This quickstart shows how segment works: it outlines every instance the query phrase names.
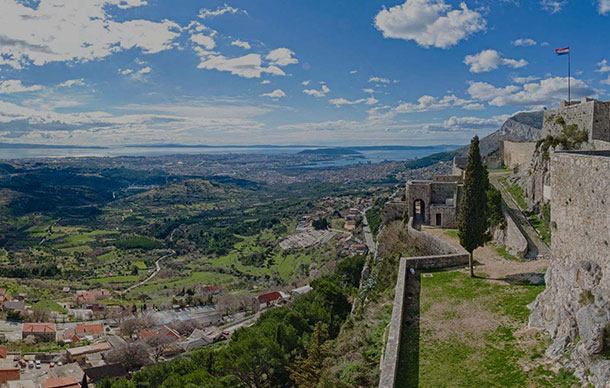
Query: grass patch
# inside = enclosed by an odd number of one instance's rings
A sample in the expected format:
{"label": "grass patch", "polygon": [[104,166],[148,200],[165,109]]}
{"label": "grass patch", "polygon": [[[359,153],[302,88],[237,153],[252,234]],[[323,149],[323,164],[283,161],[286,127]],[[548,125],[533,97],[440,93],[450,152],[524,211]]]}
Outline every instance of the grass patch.
{"label": "grass patch", "polygon": [[54,311],[59,313],[62,314],[67,314],[67,310],[57,303],[53,301],[47,300],[42,300],[32,305],[32,309],[45,310]]}
{"label": "grass patch", "polygon": [[[542,333],[520,332],[525,327],[529,311],[526,306],[545,288],[540,285],[503,285],[480,278],[471,278],[459,271],[435,272],[433,277],[421,279],[421,290],[420,305],[427,307],[420,310],[420,327],[418,332],[405,331],[402,345],[411,351],[402,352],[407,370],[400,374],[399,387],[520,387],[524,388],[553,387],[574,387],[579,381],[568,371],[553,372],[541,363],[541,355],[548,344],[548,338]],[[522,365],[527,365],[531,368],[525,371]]]}
{"label": "grass patch", "polygon": [[502,245],[497,245],[496,248],[497,253],[503,258],[507,260],[518,261],[523,261],[506,250],[506,247]]}
{"label": "grass patch", "polygon": [[547,245],[551,245],[551,232],[548,224],[543,221],[538,215],[531,213],[527,215],[528,219],[532,225],[538,232],[541,238]]}
{"label": "grass patch", "polygon": [[149,267],[142,261],[137,261],[133,262],[133,265],[139,269],[140,270],[145,270]]}
{"label": "grass patch", "polygon": [[513,184],[509,183],[506,177],[498,179],[501,183],[507,190],[511,195],[517,204],[522,210],[528,210],[527,204],[525,200],[525,194],[523,190],[520,186]]}
{"label": "grass patch", "polygon": [[89,279],[88,281],[90,284],[99,283],[103,285],[114,284],[129,283],[133,283],[137,282],[140,278],[138,275],[121,275],[117,276],[108,277]]}
{"label": "grass patch", "polygon": [[445,233],[448,236],[457,239],[459,239],[458,230],[453,229],[451,230],[446,230]]}

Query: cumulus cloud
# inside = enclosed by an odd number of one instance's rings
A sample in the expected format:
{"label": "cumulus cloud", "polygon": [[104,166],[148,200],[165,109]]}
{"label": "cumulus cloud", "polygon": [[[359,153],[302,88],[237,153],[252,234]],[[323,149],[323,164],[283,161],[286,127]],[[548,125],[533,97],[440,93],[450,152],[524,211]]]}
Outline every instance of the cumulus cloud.
{"label": "cumulus cloud", "polygon": [[376,104],[379,101],[373,97],[368,97],[370,98],[365,98],[354,100],[348,100],[344,98],[338,98],[329,100],[329,103],[335,105],[336,107],[340,107],[344,105],[356,105],[361,104],[372,105]]}
{"label": "cumulus cloud", "polygon": [[374,89],[366,88],[365,89],[361,89],[366,93],[374,93],[375,91]]}
{"label": "cumulus cloud", "polygon": [[285,92],[280,89],[275,89],[274,91],[267,93],[260,94],[262,95],[260,96],[273,98],[275,99],[282,98],[286,96]]}
{"label": "cumulus cloud", "polygon": [[[597,72],[605,73],[606,72],[610,73],[610,63],[605,59],[598,63],[598,67]],[[602,84],[610,85],[610,74],[609,74],[607,79],[601,81]]]}
{"label": "cumulus cloud", "polygon": [[358,73],[358,70],[352,70],[348,72],[350,73],[348,74],[353,74],[351,75]]}
{"label": "cumulus cloud", "polygon": [[392,82],[387,78],[386,78],[374,76],[369,78],[368,82],[388,84]]}
{"label": "cumulus cloud", "polygon": [[598,8],[598,12],[603,15],[606,15],[610,13],[610,0],[599,0]]}
{"label": "cumulus cloud", "polygon": [[219,54],[200,51],[202,60],[197,67],[201,69],[212,69],[220,71],[225,71],[238,76],[246,78],[260,78],[262,74],[271,74],[280,76],[284,76],[285,72],[277,66],[265,66],[259,54],[249,54],[244,56],[233,58],[228,58]]}
{"label": "cumulus cloud", "polygon": [[7,94],[25,92],[38,91],[43,89],[43,87],[39,85],[35,85],[27,86],[23,85],[21,80],[7,80],[5,81],[0,81],[0,94]]}
{"label": "cumulus cloud", "polygon": [[495,50],[488,49],[473,55],[467,55],[464,60],[464,63],[470,67],[470,72],[475,73],[489,72],[496,69],[500,66],[506,66],[514,68],[520,68],[525,67],[528,63],[526,60],[522,59],[517,60],[508,58],[503,58],[499,52]]}
{"label": "cumulus cloud", "polygon": [[375,27],[382,32],[384,37],[407,40],[412,40],[422,47],[436,47],[446,49],[455,45],[460,41],[469,37],[475,33],[486,29],[486,21],[480,13],[469,9],[464,1],[455,9],[441,0],[406,0],[404,4],[381,10],[375,17]]}
{"label": "cumulus cloud", "polygon": [[68,80],[63,82],[58,85],[60,87],[66,87],[79,86],[83,86],[84,84],[84,79],[82,78],[80,79],[74,79]]}
{"label": "cumulus cloud", "polygon": [[226,14],[235,14],[240,13],[247,14],[246,10],[241,10],[224,4],[223,6],[219,7],[215,10],[203,9],[200,10],[199,15],[200,18],[203,19],[214,17]]}
{"label": "cumulus cloud", "polygon": [[534,81],[536,81],[540,79],[540,77],[534,76],[515,76],[511,79],[513,79],[513,82],[521,84],[528,83]]}
{"label": "cumulus cloud", "polygon": [[[567,78],[561,77],[551,77],[537,82],[527,83],[519,86],[515,85],[509,85],[505,87],[497,87],[485,82],[471,82],[468,91],[469,95],[478,100],[487,101],[489,105],[496,106],[528,106],[540,108],[541,107],[555,105],[559,101],[564,99],[567,94]],[[596,96],[596,91],[581,80],[572,77],[571,82],[571,92],[573,98],[590,97]]]}
{"label": "cumulus cloud", "polygon": [[292,56],[296,53],[286,48],[279,48],[271,51],[269,53],[265,58],[269,62],[274,65],[281,66],[286,66],[292,64],[297,64],[298,60]]}
{"label": "cumulus cloud", "polygon": [[444,132],[445,131],[453,132],[462,131],[475,131],[496,129],[504,123],[509,117],[508,115],[499,115],[491,118],[469,117],[461,117],[453,116],[446,120],[441,124],[431,124],[426,126],[425,128],[430,131]]}
{"label": "cumulus cloud", "polygon": [[310,80],[306,80],[306,81],[301,82],[301,85],[306,86],[310,84]]}
{"label": "cumulus cloud", "polygon": [[416,103],[401,103],[392,110],[397,113],[407,113],[424,112],[443,109],[454,106],[462,107],[473,102],[472,101],[459,98],[454,95],[447,95],[441,98],[433,97],[434,96],[424,95],[418,99]]}
{"label": "cumulus cloud", "polygon": [[303,93],[316,97],[320,98],[325,96],[325,95],[331,91],[325,84],[321,84],[321,89],[307,89],[303,90]]}
{"label": "cumulus cloud", "polygon": [[513,41],[510,43],[514,46],[527,47],[535,46],[537,43],[536,41],[530,38],[521,38]]}
{"label": "cumulus cloud", "polygon": [[540,4],[544,10],[552,14],[554,14],[560,12],[567,3],[567,0],[541,0]]}
{"label": "cumulus cloud", "polygon": [[249,43],[244,41],[238,40],[236,40],[230,43],[232,44],[230,45],[240,47],[244,49],[249,50],[251,47]]}
{"label": "cumulus cloud", "polygon": [[151,72],[152,71],[151,67],[147,67],[149,66],[143,68],[138,71],[139,74],[147,74]]}
{"label": "cumulus cloud", "polygon": [[265,85],[267,84],[271,84],[271,81],[269,80],[265,80],[261,81],[261,84]]}
{"label": "cumulus cloud", "polygon": [[106,6],[110,4],[123,8],[136,7],[147,3],[137,0],[100,0],[83,2],[79,0],[41,0],[36,8],[29,7],[16,0],[3,0],[0,16],[0,64],[19,69],[31,64],[39,66],[52,62],[79,61],[83,62],[103,58],[120,51],[137,48],[148,54],[160,52],[175,47],[174,39],[180,35],[180,26],[168,20],[157,22],[138,19],[115,21],[106,10]]}
{"label": "cumulus cloud", "polygon": [[201,33],[197,33],[199,34],[195,34],[191,35],[190,40],[195,43],[199,45],[203,46],[208,50],[213,50],[216,45],[216,44],[212,36],[208,36]]}

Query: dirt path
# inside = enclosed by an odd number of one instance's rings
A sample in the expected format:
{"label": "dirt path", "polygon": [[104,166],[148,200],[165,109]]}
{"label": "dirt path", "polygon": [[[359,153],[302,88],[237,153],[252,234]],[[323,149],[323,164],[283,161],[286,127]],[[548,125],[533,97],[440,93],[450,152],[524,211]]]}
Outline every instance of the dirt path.
{"label": "dirt path", "polygon": [[145,279],[133,285],[122,291],[117,292],[120,295],[124,295],[131,291],[132,290],[145,284],[155,277],[161,270],[160,262],[168,257],[172,256],[176,253],[174,252],[171,253],[163,256],[159,258],[155,261],[155,268],[154,272]]}
{"label": "dirt path", "polygon": [[[475,263],[475,273],[483,273],[491,279],[506,284],[513,284],[528,281],[534,283],[542,282],[542,275],[549,264],[549,260],[544,258],[526,261],[508,260],[500,256],[492,243],[477,249],[474,251]],[[423,228],[426,232],[433,234],[446,241],[456,246],[460,246],[457,238],[449,235],[447,229],[440,229],[427,226]]]}

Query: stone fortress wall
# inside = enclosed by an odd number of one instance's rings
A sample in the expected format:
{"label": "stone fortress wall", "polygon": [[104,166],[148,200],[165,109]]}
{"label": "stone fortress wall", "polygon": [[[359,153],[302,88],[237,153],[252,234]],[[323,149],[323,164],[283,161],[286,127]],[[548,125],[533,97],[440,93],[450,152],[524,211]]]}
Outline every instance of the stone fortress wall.
{"label": "stone fortress wall", "polygon": [[610,360],[600,355],[610,350],[610,254],[610,151],[575,151],[571,152],[554,152],[551,162],[551,184],[553,188],[551,202],[551,227],[553,232],[552,247],[553,255],[545,278],[547,287],[531,305],[530,326],[547,330],[554,342],[547,350],[546,354],[553,359],[568,358],[566,365],[575,371],[575,375],[583,380],[588,380],[595,388],[607,387],[610,382]]}
{"label": "stone fortress wall", "polygon": [[560,109],[544,111],[544,123],[542,133],[543,138],[549,135],[556,136],[561,135],[563,131],[563,124],[557,120],[561,117],[566,125],[576,124],[580,130],[585,129],[589,135],[589,142],[593,144],[594,141],[599,140],[605,142],[610,142],[610,101],[603,102],[588,98],[584,98],[580,101],[572,101],[569,105],[567,101],[562,101]]}
{"label": "stone fortress wall", "polygon": [[528,169],[532,161],[536,148],[536,142],[522,142],[510,141],[504,140],[501,145],[501,153],[504,166],[511,169],[526,170]]}

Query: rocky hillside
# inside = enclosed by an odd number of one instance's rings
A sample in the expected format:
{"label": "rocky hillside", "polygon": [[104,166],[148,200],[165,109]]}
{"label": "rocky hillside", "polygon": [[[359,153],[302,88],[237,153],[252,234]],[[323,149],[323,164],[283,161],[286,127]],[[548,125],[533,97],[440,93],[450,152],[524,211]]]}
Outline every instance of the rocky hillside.
{"label": "rocky hillside", "polygon": [[[501,141],[505,140],[522,141],[534,141],[540,139],[543,120],[543,111],[527,112],[519,113],[511,117],[496,131],[483,138],[480,143],[481,154],[485,157],[498,151]],[[407,163],[407,168],[418,168],[430,166],[440,161],[448,161],[452,160],[454,156],[466,156],[468,152],[469,146],[465,146],[454,151],[434,154],[424,158],[412,161]]]}

